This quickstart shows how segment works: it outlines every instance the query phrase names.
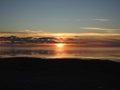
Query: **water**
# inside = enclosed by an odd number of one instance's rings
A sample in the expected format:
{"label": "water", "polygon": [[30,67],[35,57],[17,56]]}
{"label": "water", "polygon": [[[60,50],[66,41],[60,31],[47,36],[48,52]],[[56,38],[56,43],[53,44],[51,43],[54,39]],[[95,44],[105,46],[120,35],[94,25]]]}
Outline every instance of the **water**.
{"label": "water", "polygon": [[58,45],[56,46],[50,46],[52,47],[45,46],[35,47],[31,46],[27,47],[9,46],[1,46],[0,49],[0,58],[13,57],[30,57],[45,58],[81,58],[85,59],[83,58],[98,59],[107,59],[111,60],[120,61],[120,48],[114,47],[116,48],[104,47],[95,48],[91,47],[67,47]]}

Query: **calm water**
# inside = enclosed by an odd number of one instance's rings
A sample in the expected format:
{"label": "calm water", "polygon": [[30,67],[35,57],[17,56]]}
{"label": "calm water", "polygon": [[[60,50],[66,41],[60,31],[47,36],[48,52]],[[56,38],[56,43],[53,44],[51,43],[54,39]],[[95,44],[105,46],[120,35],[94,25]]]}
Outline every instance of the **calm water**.
{"label": "calm water", "polygon": [[45,47],[40,46],[42,47],[21,47],[9,46],[5,47],[3,46],[1,47],[0,48],[0,56],[1,58],[10,57],[32,57],[47,58],[92,58],[96,59],[94,58],[101,59],[107,59],[120,61],[120,48],[101,48],[103,47],[99,48],[95,48],[91,47],[93,48],[87,47],[88,48],[83,47],[85,48],[81,47],[65,47],[61,46],[51,47],[43,46]]}

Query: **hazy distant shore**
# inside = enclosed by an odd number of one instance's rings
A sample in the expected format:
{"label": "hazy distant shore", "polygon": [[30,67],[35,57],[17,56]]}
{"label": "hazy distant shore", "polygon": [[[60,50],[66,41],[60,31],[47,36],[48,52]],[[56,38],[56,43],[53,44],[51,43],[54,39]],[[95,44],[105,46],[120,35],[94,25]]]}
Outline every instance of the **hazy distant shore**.
{"label": "hazy distant shore", "polygon": [[1,58],[0,61],[0,73],[1,75],[0,80],[1,84],[0,89],[3,90],[3,89],[10,90],[120,90],[119,84],[120,76],[120,63],[107,60],[101,60],[85,59],[87,60],[79,59],[47,59],[31,58],[27,58],[23,57],[21,58]]}

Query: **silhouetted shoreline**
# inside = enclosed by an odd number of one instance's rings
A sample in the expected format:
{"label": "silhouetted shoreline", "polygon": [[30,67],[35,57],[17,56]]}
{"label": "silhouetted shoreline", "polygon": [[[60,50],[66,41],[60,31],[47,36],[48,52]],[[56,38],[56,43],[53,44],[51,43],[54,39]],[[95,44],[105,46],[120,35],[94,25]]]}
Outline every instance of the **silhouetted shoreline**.
{"label": "silhouetted shoreline", "polygon": [[120,90],[119,84],[120,78],[120,63],[118,62],[111,61],[107,60],[101,60],[85,59],[87,60],[81,59],[48,59],[32,58],[28,58],[22,57],[20,58],[1,58],[0,61],[0,83],[1,81],[0,89],[3,90],[3,89],[8,90]]}

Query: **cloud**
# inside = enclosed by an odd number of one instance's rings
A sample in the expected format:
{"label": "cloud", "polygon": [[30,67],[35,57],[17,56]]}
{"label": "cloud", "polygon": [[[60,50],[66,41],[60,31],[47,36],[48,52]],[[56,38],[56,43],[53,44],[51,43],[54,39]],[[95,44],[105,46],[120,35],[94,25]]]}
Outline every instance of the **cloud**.
{"label": "cloud", "polygon": [[[95,33],[93,32],[89,33],[91,32],[76,33],[56,33],[48,32],[44,30],[33,30],[31,29],[19,30],[15,32],[0,32],[0,37],[5,36],[11,36],[26,37],[46,37],[50,36],[55,37],[60,37],[64,38],[73,37],[78,38],[76,37],[80,38],[78,37],[84,37],[82,38],[87,37],[85,38],[90,37],[98,37],[98,36],[102,37],[106,36],[104,37],[114,37],[112,38],[116,37],[120,38],[120,33],[116,32],[113,32],[112,31],[116,30],[120,30],[120,29],[115,29],[107,28],[93,27],[83,27],[80,29],[89,30],[101,30],[106,31],[107,33],[102,33],[97,32]],[[112,33],[108,33],[108,32],[110,32],[112,32]]]}
{"label": "cloud", "polygon": [[27,29],[23,30],[19,30],[15,32],[0,32],[0,36],[12,36],[25,37],[34,37],[47,36],[51,35],[51,33],[43,31],[44,30],[34,30]]}
{"label": "cloud", "polygon": [[108,21],[109,21],[109,19],[99,18],[95,18],[92,20],[99,21],[103,21],[101,22]]}
{"label": "cloud", "polygon": [[43,30],[36,30],[26,29],[24,30],[19,30],[18,32],[31,33],[48,33]]}
{"label": "cloud", "polygon": [[90,30],[99,30],[108,31],[119,30],[119,29],[107,28],[95,27],[83,27],[79,29]]}

